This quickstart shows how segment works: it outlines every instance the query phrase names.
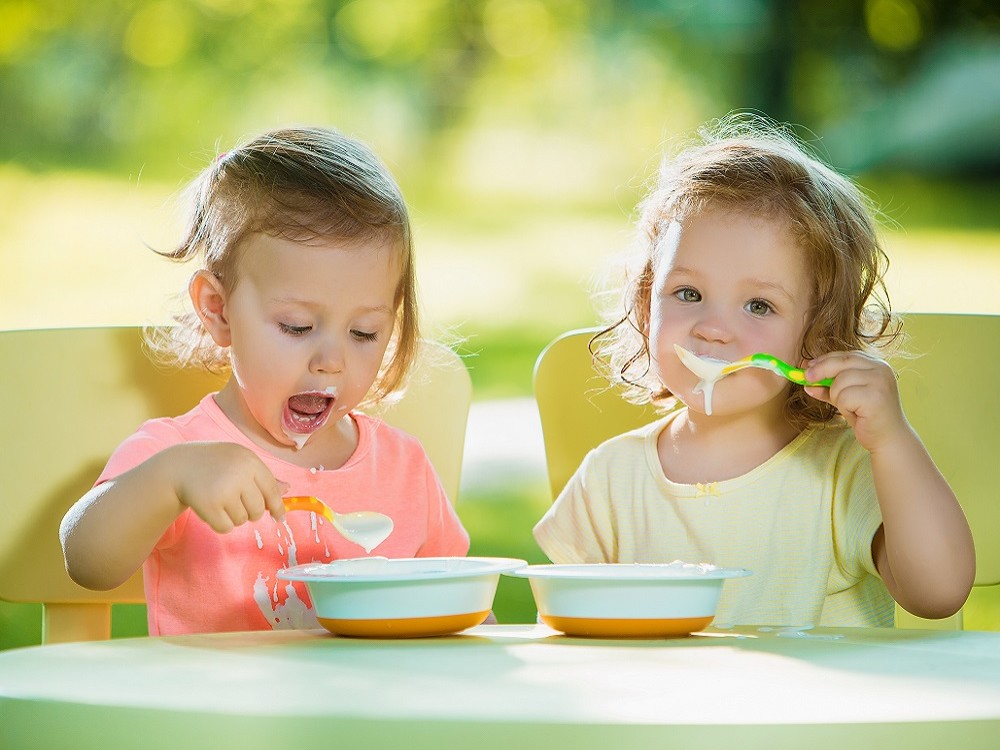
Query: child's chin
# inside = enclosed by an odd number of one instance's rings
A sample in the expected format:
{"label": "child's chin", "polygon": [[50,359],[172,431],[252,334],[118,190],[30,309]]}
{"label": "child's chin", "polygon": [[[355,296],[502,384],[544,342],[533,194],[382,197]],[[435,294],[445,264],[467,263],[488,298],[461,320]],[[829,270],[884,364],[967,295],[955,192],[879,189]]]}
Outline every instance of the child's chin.
{"label": "child's chin", "polygon": [[295,450],[301,450],[316,434],[320,432],[327,422],[325,421],[315,428],[305,432],[291,429],[285,426],[280,437],[276,436],[280,443]]}
{"label": "child's chin", "polygon": [[284,435],[296,444],[306,441],[318,432],[325,428],[329,421],[333,412],[332,403],[329,407],[314,419],[304,422],[295,418],[287,408],[281,418],[281,428]]}

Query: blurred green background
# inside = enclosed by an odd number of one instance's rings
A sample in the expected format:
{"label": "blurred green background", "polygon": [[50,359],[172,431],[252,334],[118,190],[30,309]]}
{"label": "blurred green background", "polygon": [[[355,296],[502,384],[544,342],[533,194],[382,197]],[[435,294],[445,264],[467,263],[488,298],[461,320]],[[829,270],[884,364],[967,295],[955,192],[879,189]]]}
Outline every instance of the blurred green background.
{"label": "blurred green background", "polygon": [[[160,322],[166,319],[191,270],[165,263],[147,248],[169,246],[178,236],[184,208],[177,200],[184,183],[235,141],[272,127],[294,124],[331,125],[370,143],[396,174],[412,207],[426,333],[464,343],[478,401],[530,398],[532,362],[558,332],[596,322],[594,296],[630,242],[634,208],[665,150],[680,144],[700,124],[739,108],[788,122],[832,165],[857,179],[884,212],[890,288],[896,309],[1000,313],[1000,11],[989,0],[466,0],[0,0],[0,327]],[[515,466],[498,477],[467,474],[457,508],[473,534],[473,553],[542,558],[530,538],[531,524],[550,502],[543,477]],[[0,603],[0,648],[38,641],[38,608]],[[528,588],[504,579],[496,610],[502,622],[534,617]],[[116,633],[141,631],[141,615],[125,612]],[[521,439],[501,424],[484,424],[497,441]],[[16,435],[16,427],[4,423],[5,440]]]}

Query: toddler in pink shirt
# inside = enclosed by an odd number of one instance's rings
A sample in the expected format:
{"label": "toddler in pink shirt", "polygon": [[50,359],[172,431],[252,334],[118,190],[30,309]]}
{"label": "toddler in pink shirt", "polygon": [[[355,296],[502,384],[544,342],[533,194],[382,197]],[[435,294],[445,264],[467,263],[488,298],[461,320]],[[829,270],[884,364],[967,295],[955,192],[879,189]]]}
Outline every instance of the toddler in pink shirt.
{"label": "toddler in pink shirt", "polygon": [[150,342],[178,364],[229,368],[228,382],[185,415],[146,422],[115,451],[94,487],[63,518],[61,537],[68,572],[81,586],[110,590],[143,566],[150,635],[318,626],[304,585],[278,580],[276,571],[295,564],[361,556],[367,552],[314,513],[285,513],[283,495],[321,497],[335,512],[376,511],[392,518],[393,532],[370,552],[391,557],[465,555],[469,540],[420,444],[412,437],[358,410],[401,388],[418,344],[412,241],[407,209],[395,181],[367,146],[330,130],[297,128],[269,132],[217,158],[193,184],[194,208],[185,239],[168,257],[180,261],[197,258],[201,261],[187,288],[194,311],[180,317],[169,338]]}

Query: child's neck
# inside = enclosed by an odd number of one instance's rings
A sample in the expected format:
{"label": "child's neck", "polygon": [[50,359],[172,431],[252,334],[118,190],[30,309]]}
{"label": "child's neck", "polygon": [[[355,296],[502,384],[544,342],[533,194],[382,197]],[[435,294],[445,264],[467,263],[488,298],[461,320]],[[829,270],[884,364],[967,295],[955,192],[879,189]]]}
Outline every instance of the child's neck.
{"label": "child's neck", "polygon": [[231,380],[217,395],[215,399],[219,407],[229,419],[249,440],[275,457],[304,468],[338,469],[349,460],[357,448],[359,440],[359,429],[350,414],[346,414],[335,422],[331,421],[322,431],[309,437],[300,449],[278,443],[254,418]]}
{"label": "child's neck", "polygon": [[708,417],[683,409],[658,436],[657,447],[660,463],[666,477],[675,483],[690,484],[716,482],[742,476],[764,463],[791,442],[801,432],[788,424],[779,411],[762,410],[730,417]]}
{"label": "child's neck", "polygon": [[353,455],[357,448],[359,440],[359,428],[350,414],[346,414],[337,421],[327,425],[322,432],[312,436],[300,450],[286,450],[279,454],[277,450],[271,450],[290,463],[307,468],[330,470],[341,468]]}

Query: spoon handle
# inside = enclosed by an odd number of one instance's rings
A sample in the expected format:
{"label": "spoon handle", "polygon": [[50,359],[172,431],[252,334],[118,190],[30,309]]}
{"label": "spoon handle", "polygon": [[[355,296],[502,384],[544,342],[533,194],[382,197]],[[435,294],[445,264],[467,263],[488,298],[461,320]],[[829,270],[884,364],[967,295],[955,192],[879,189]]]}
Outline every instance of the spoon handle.
{"label": "spoon handle", "polygon": [[335,514],[329,507],[318,498],[311,496],[291,496],[283,498],[283,503],[285,507],[286,511],[299,510],[311,511],[320,514],[332,523],[335,523]]}
{"label": "spoon handle", "polygon": [[804,370],[796,368],[781,360],[769,354],[763,353],[757,353],[750,356],[748,366],[758,367],[769,370],[795,383],[806,386],[815,386],[830,387],[833,382],[833,378],[827,378],[814,382],[807,382]]}

